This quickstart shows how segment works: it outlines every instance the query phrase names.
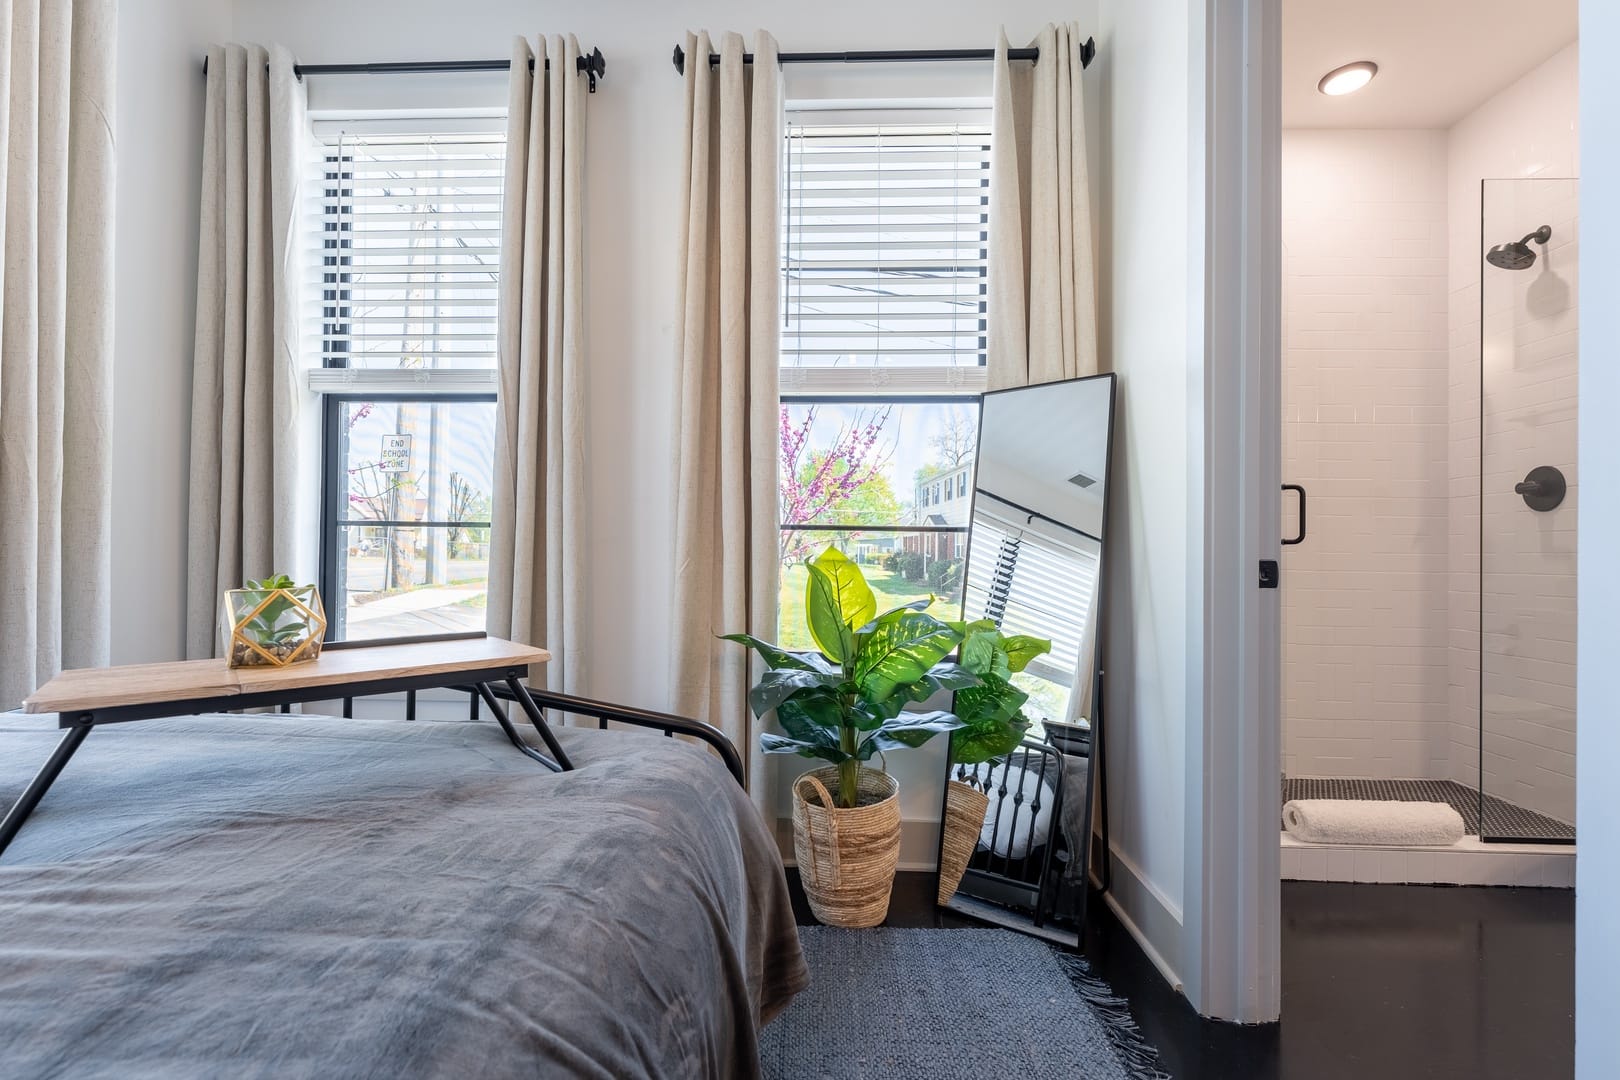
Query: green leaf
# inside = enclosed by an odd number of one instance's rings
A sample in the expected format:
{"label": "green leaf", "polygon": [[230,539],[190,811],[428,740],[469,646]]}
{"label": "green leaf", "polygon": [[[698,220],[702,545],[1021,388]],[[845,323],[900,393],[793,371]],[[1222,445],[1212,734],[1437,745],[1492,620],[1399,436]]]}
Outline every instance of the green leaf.
{"label": "green leaf", "polygon": [[976,764],[1004,757],[1020,745],[1030,725],[1027,719],[1019,714],[1009,721],[970,724],[952,734],[950,755],[953,763],[964,764]]}
{"label": "green leaf", "polygon": [[887,752],[895,750],[919,748],[938,733],[925,731],[923,732],[875,733],[861,744],[858,752],[864,762],[877,752]]}
{"label": "green leaf", "polygon": [[857,634],[870,633],[880,621],[901,611],[924,611],[933,604],[936,598],[931,593],[928,597],[891,608],[856,630]]}
{"label": "green leaf", "polygon": [[1028,694],[1011,684],[989,675],[979,685],[958,691],[954,703],[955,712],[971,727],[987,722],[1002,723],[1010,721],[1019,711],[1028,698]]}
{"label": "green leaf", "polygon": [[927,712],[903,712],[887,722],[879,729],[881,733],[888,734],[916,731],[926,731],[932,734],[955,730],[963,726],[963,722],[956,713],[946,710],[935,710]]}
{"label": "green leaf", "polygon": [[943,660],[931,668],[929,672],[909,688],[905,696],[912,702],[924,701],[940,692],[953,692],[979,684],[979,677],[961,665]]}
{"label": "green leaf", "polygon": [[764,733],[759,737],[762,751],[768,754],[795,754],[805,758],[826,760],[838,764],[850,756],[837,747],[811,743],[769,733]]}
{"label": "green leaf", "polygon": [[843,710],[837,694],[831,691],[800,690],[777,705],[775,715],[780,726],[791,737],[803,741],[834,746],[838,745],[840,729],[843,725]]}
{"label": "green leaf", "polygon": [[733,641],[754,649],[771,669],[788,669],[831,673],[831,667],[820,654],[812,652],[799,652],[786,650],[748,634],[736,633],[721,636],[723,640]]}
{"label": "green leaf", "polygon": [[854,679],[863,697],[872,702],[883,702],[897,690],[918,682],[960,642],[960,635],[945,623],[925,613],[902,609],[877,621],[873,630],[861,638],[859,651],[855,659]]}
{"label": "green leaf", "polygon": [[881,702],[873,702],[857,697],[851,709],[851,718],[855,727],[859,730],[866,731],[875,730],[900,713],[906,703],[903,695],[895,695]]}
{"label": "green leaf", "polygon": [[994,632],[975,631],[967,634],[963,640],[960,652],[960,661],[963,667],[978,675],[986,674],[991,671],[995,656]]}
{"label": "green leaf", "polygon": [[1053,643],[1050,639],[1041,639],[1026,635],[1013,635],[1005,639],[1004,645],[1011,672],[1022,672],[1030,662],[1039,656],[1051,652]]}
{"label": "green leaf", "polygon": [[292,579],[287,574],[275,574],[259,581],[249,580],[244,587],[252,590],[269,591],[280,589],[291,589],[296,587]]}
{"label": "green leaf", "polygon": [[824,656],[835,663],[845,663],[854,652],[854,628],[870,623],[876,611],[876,600],[858,566],[835,547],[830,545],[816,560],[806,563],[809,573],[806,595],[806,620],[813,640]]}
{"label": "green leaf", "polygon": [[992,675],[985,677],[979,685],[959,691],[954,700],[954,707],[964,726],[952,736],[950,755],[952,763],[973,764],[1001,757],[1011,752],[1022,740],[1030,724],[1019,711],[1028,698],[1026,692]]}
{"label": "green leaf", "polygon": [[962,721],[953,713],[946,711],[933,711],[925,713],[903,713],[887,722],[867,739],[860,749],[869,757],[872,752],[904,748],[917,748],[939,733],[956,730],[962,726]]}
{"label": "green leaf", "polygon": [[806,689],[824,689],[829,690],[838,686],[840,682],[839,676],[818,672],[786,669],[768,671],[749,693],[749,704],[757,717],[762,717],[792,695]]}

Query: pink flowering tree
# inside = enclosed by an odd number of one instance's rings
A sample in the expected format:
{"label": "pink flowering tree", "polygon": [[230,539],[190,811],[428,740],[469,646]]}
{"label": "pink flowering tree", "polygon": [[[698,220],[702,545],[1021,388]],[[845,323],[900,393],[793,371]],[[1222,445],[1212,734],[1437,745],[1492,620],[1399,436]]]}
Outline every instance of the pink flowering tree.
{"label": "pink flowering tree", "polygon": [[[898,524],[901,510],[885,472],[894,451],[894,439],[883,440],[883,431],[892,414],[892,406],[857,410],[841,424],[830,444],[819,439],[814,447],[810,439],[821,409],[815,406],[807,408],[796,423],[788,405],[780,408],[780,477],[781,521],[793,524]],[[779,538],[783,566],[797,564],[832,542],[846,542],[859,536],[858,529],[846,533],[830,534],[783,530]]]}

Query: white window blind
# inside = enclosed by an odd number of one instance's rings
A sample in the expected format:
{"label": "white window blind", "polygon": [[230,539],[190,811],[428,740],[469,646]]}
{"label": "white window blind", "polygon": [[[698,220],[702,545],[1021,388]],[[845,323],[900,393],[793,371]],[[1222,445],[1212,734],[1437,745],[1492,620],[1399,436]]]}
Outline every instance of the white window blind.
{"label": "white window blind", "polygon": [[1030,672],[1065,687],[1072,685],[1092,604],[1098,563],[1095,553],[1060,543],[1047,535],[980,514],[973,522],[973,551],[966,583],[965,610],[969,618],[981,618],[1000,609],[1000,625],[1005,634],[1026,634],[1053,640],[1053,650],[1030,665]]}
{"label": "white window blind", "polygon": [[[782,366],[784,390],[800,386],[803,377],[825,369],[884,368],[901,377],[889,389],[905,389],[918,378],[933,378],[941,389],[971,389],[960,375],[982,369],[985,345],[989,130],[952,125],[836,126],[789,123],[784,201]],[[955,378],[940,378],[941,369],[957,373]]]}
{"label": "white window blind", "polygon": [[319,174],[310,188],[318,202],[307,218],[317,227],[320,366],[409,373],[424,383],[432,373],[494,368],[505,137],[492,132],[360,133],[345,131],[324,134],[314,165]]}

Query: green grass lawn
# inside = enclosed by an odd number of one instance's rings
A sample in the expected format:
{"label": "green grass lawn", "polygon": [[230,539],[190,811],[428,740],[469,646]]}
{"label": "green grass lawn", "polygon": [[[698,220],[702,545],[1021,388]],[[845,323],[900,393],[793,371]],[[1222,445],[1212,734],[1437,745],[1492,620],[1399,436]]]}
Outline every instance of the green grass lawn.
{"label": "green grass lawn", "polygon": [[[780,596],[780,636],[778,642],[783,648],[805,650],[815,648],[805,624],[805,600],[808,572],[801,563],[782,570]],[[861,569],[876,598],[878,613],[929,596],[931,591],[925,582],[911,582],[876,565],[863,565]],[[956,619],[960,617],[959,605],[946,601],[936,601],[929,611],[939,619]]]}

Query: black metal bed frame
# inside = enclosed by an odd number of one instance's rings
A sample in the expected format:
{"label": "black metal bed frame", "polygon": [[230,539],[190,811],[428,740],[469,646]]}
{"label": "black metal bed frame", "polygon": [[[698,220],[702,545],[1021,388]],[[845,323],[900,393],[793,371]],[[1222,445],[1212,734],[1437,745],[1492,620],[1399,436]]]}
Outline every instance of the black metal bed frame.
{"label": "black metal bed frame", "polygon": [[[724,733],[707,723],[676,715],[610,703],[518,685],[540,709],[595,718],[598,730],[608,730],[610,722],[659,730],[667,737],[685,736],[701,741],[717,752],[729,772],[740,786],[746,785],[742,762],[734,745]],[[513,692],[504,687],[477,686],[473,687],[456,686],[450,688],[471,694],[469,719],[478,719],[481,699],[493,712],[501,708],[499,699],[513,700]]]}
{"label": "black metal bed frame", "polygon": [[[993,841],[1001,836],[999,824],[1008,802],[1012,802],[1012,822],[1016,828],[1025,774],[1034,776],[1037,784],[1022,859],[1011,858],[1015,829],[1009,828],[1007,852],[998,856],[993,848],[975,847],[956,895],[945,905],[973,917],[1021,930],[1031,929],[1039,935],[1077,949],[1084,943],[1092,884],[1106,895],[1111,888],[1107,777],[1104,761],[1104,674],[1099,666],[1094,676],[1094,717],[1087,742],[1084,791],[1071,793],[1062,759],[1070,753],[1050,740],[1025,739],[1008,758],[972,766],[956,765],[947,770],[946,779],[976,780],[995,805],[985,813]],[[1064,805],[1070,797],[1086,799],[1081,819],[1081,849],[1076,852],[1063,825]],[[1044,837],[1036,837],[1034,823],[1054,763],[1053,797],[1048,826]],[[1078,860],[1078,882],[1053,875],[1053,862],[1061,844],[1071,869]],[[1009,785],[1014,767],[1020,771],[1017,791]],[[1038,840],[1045,846],[1039,859],[1031,860]],[[1031,767],[1030,758],[1039,753],[1040,765]],[[1002,770],[999,784],[995,784],[996,769]]]}
{"label": "black metal bed frame", "polygon": [[[970,858],[963,882],[974,887],[965,894],[1013,908],[1032,911],[1032,924],[1039,929],[1058,913],[1058,891],[1051,880],[1057,848],[1064,840],[1061,819],[1067,792],[1061,751],[1047,743],[1028,738],[1012,753],[997,761],[954,767],[954,779],[973,783],[992,800],[985,819],[994,841],[989,848],[977,848]],[[1024,778],[1033,776],[1036,790],[1027,803],[1029,814],[1021,857],[1013,857],[1020,811],[1025,807]],[[1044,833],[1038,836],[1035,829],[1045,791],[1052,791],[1050,813]],[[1010,824],[1004,834],[1000,827],[1005,813]],[[1071,851],[1068,858],[1084,857]],[[1005,844],[999,855],[995,847]]]}

